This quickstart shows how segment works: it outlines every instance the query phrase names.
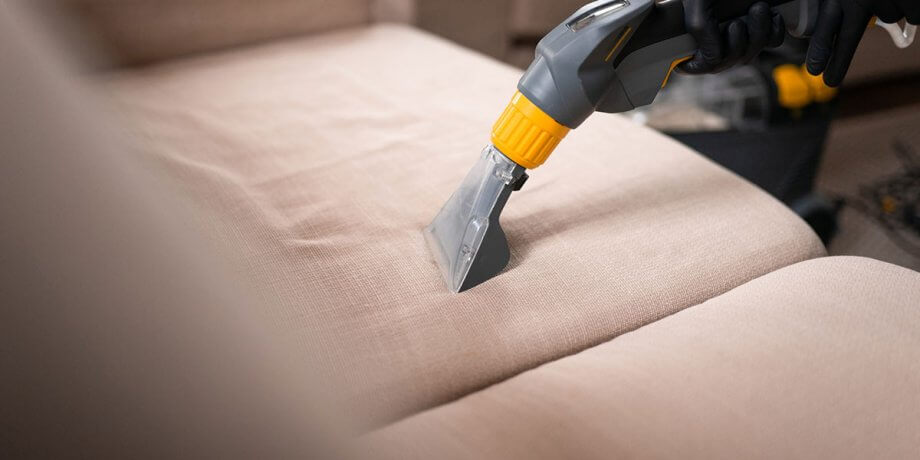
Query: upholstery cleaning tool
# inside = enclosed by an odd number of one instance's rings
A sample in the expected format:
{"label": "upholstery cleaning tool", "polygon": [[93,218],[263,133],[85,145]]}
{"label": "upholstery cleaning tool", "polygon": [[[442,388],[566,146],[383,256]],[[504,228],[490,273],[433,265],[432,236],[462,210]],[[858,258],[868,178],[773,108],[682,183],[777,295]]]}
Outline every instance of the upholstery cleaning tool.
{"label": "upholstery cleaning tool", "polygon": [[[584,6],[542,39],[537,48],[536,58],[519,82],[517,92],[493,128],[491,145],[485,148],[479,160],[424,233],[451,292],[465,291],[499,274],[510,260],[510,250],[498,218],[512,192],[520,189],[528,177],[526,171],[541,166],[570,130],[579,127],[593,112],[619,113],[652,103],[676,66],[692,57],[698,47],[685,28],[682,0],[599,0]],[[811,33],[817,18],[819,0],[769,0],[770,4],[782,14],[792,36],[805,36]],[[736,0],[717,8],[716,17],[722,22],[745,16],[756,0]]]}

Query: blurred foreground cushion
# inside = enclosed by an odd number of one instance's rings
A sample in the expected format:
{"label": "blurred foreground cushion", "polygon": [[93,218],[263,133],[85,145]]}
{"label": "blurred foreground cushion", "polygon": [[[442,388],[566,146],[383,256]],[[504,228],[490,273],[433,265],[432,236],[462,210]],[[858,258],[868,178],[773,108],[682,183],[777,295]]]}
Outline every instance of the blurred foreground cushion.
{"label": "blurred foreground cushion", "polygon": [[0,56],[17,64],[0,66],[0,138],[4,143],[0,161],[0,259],[0,292],[2,296],[0,370],[0,459],[86,458],[320,458],[319,448],[336,435],[332,417],[314,397],[303,354],[278,345],[277,335],[252,304],[268,305],[237,275],[232,258],[218,253],[195,223],[177,189],[169,189],[134,150],[119,123],[70,63],[73,56],[17,5],[4,3],[0,9]]}
{"label": "blurred foreground cushion", "polygon": [[541,367],[456,402],[419,415],[376,432],[366,440],[377,458],[501,459],[718,458],[916,458],[920,444],[920,273],[864,258],[825,258],[795,265],[757,279],[726,294],[584,352]]}
{"label": "blurred foreground cushion", "polygon": [[489,139],[490,127],[513,94],[520,72],[410,28],[376,26],[181,61],[118,75],[107,83],[145,141],[147,156],[175,179],[176,187],[198,202],[203,218],[232,228],[225,240],[246,257],[253,282],[282,305],[264,313],[299,350],[320,352],[324,361],[315,371],[325,373],[349,414],[366,426],[387,422],[457,398],[544,363],[577,352],[707,300],[755,278],[800,261],[824,255],[824,249],[808,226],[769,195],[675,142],[617,116],[597,115],[568,138],[546,165],[533,172],[530,182],[512,197],[502,219],[514,254],[508,271],[486,284],[460,295],[449,294],[420,233],[452,193]]}

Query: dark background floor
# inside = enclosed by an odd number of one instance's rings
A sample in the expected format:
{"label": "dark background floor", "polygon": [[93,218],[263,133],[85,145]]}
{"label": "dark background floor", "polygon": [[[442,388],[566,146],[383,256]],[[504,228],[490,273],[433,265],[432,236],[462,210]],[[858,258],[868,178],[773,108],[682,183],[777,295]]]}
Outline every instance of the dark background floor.
{"label": "dark background floor", "polygon": [[[909,150],[920,160],[920,78],[907,78],[896,81],[848,90],[841,94],[838,117],[832,125],[823,162],[818,175],[817,189],[824,194],[836,196],[858,197],[862,189],[904,172],[906,166],[899,158],[895,144],[900,143]],[[876,214],[845,205],[840,215],[840,232],[828,247],[831,254],[865,256],[920,270],[920,237],[909,231],[891,231],[879,222]]]}

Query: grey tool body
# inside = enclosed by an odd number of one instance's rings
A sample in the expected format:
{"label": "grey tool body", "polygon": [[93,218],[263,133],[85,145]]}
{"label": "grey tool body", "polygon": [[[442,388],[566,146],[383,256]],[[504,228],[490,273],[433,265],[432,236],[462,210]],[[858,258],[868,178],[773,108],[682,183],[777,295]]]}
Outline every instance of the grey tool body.
{"label": "grey tool body", "polygon": [[[573,129],[579,127],[593,112],[621,113],[652,103],[672,69],[672,63],[693,54],[697,48],[695,40],[686,32],[682,2],[678,0],[656,1],[650,0],[601,0],[586,5],[549,33],[538,45],[535,59],[519,82],[518,90],[559,123]],[[817,18],[818,0],[770,0],[771,4],[783,15],[791,33],[801,36],[811,33]],[[756,0],[741,0],[716,11],[717,18],[726,21],[743,16]]]}

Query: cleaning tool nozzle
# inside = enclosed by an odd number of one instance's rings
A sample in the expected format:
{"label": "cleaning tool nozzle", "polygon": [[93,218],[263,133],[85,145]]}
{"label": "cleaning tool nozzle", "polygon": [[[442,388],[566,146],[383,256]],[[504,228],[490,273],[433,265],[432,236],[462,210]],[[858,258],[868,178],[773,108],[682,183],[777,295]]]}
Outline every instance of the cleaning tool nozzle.
{"label": "cleaning tool nozzle", "polygon": [[512,191],[519,190],[528,177],[523,167],[513,162],[493,146],[489,144],[483,151],[479,160],[432,222],[424,231],[425,238],[441,270],[449,289],[455,293],[467,290],[493,277],[502,271],[510,259],[510,249],[498,219]]}

